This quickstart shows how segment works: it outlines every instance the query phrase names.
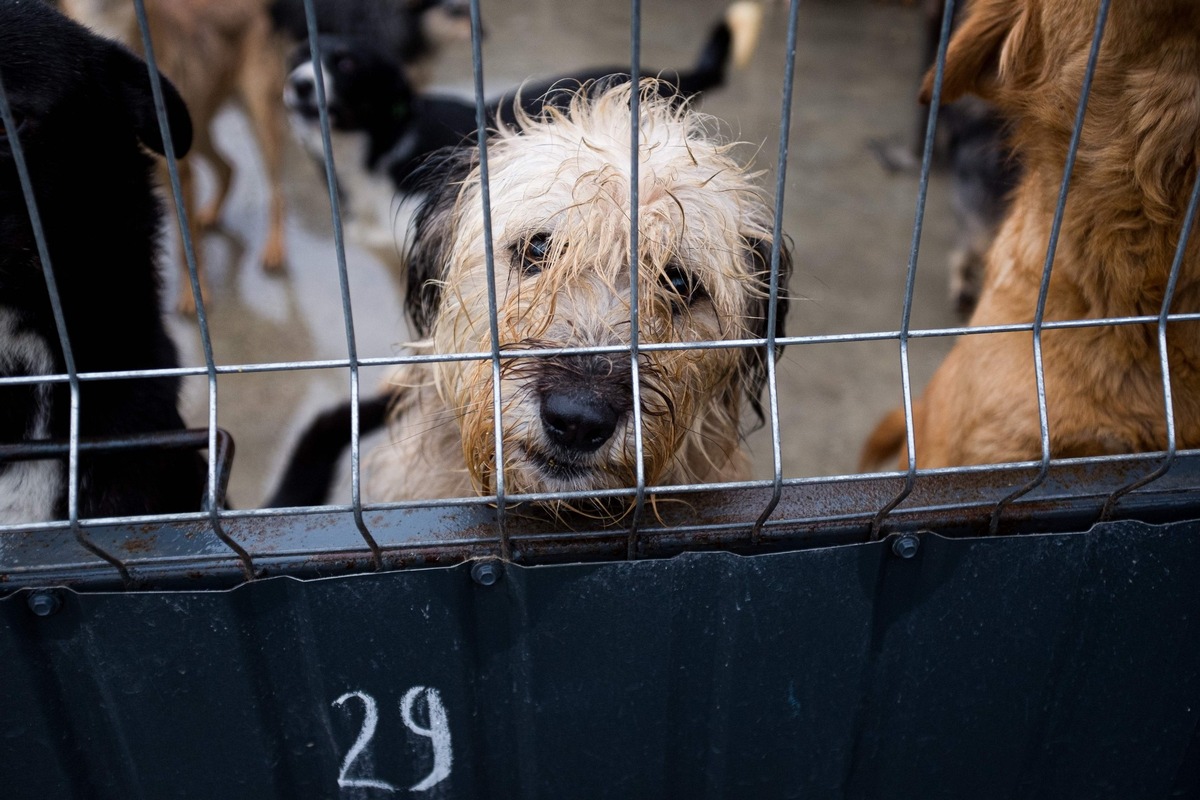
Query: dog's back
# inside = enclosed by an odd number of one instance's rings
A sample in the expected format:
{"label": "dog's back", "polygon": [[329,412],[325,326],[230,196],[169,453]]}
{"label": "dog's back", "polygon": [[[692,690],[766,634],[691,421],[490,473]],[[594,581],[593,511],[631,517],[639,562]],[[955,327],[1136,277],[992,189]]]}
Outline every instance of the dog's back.
{"label": "dog's back", "polygon": [[[141,147],[163,150],[145,64],[121,47],[93,35],[41,3],[0,4],[0,71],[30,172],[75,365],[79,372],[177,367],[177,354],[161,319],[159,278],[155,264],[161,217],[151,178],[154,164]],[[65,373],[67,369],[10,145],[0,138],[0,317],[0,376]],[[80,456],[80,513],[87,517],[198,509],[203,487],[203,463],[196,453],[179,451],[137,452]],[[183,429],[176,405],[178,378],[80,382],[80,435],[104,437]],[[70,429],[70,388],[65,382],[49,386],[0,385],[0,440],[11,442],[32,438],[66,439]],[[166,107],[176,153],[187,152],[191,138],[190,118],[177,93],[164,80]],[[65,485],[46,493],[52,507],[38,510],[39,517],[64,516]],[[18,485],[16,464],[0,465],[0,477]],[[0,504],[0,522],[32,520],[7,518]]]}

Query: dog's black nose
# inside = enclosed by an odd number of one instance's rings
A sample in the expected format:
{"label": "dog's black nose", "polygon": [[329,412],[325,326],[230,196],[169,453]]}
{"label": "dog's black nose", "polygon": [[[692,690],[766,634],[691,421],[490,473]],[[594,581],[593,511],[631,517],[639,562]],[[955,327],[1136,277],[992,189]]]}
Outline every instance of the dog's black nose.
{"label": "dog's black nose", "polygon": [[311,99],[314,93],[315,87],[315,82],[309,79],[292,79],[292,88],[297,98],[302,101],[307,101]]}
{"label": "dog's black nose", "polygon": [[595,451],[611,437],[616,428],[620,413],[601,397],[584,389],[562,391],[544,394],[541,403],[541,414],[544,430],[551,441],[564,448],[585,453]]}

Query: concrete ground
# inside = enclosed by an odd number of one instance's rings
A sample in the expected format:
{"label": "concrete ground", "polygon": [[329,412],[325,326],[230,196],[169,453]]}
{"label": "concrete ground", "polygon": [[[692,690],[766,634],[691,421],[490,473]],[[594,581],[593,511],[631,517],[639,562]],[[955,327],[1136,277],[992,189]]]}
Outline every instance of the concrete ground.
{"label": "concrete ground", "polygon": [[[789,335],[889,331],[898,329],[916,205],[917,176],[885,174],[867,148],[872,138],[909,138],[914,127],[915,89],[920,71],[920,11],[880,0],[802,0],[783,224],[795,247]],[[265,234],[266,198],[258,157],[241,113],[231,110],[218,119],[218,141],[238,164],[236,183],[224,217],[225,230],[203,240],[211,283],[210,320],[217,363],[230,364],[345,358],[346,346],[327,196],[322,176],[294,145],[287,154],[289,266],[285,277],[264,275],[256,261]],[[788,478],[853,473],[859,447],[881,414],[901,401],[899,345],[891,342],[791,346],[778,366],[784,476]],[[483,0],[485,74],[489,95],[531,78],[583,67],[628,62],[629,10],[625,4],[564,2],[560,0]],[[218,383],[219,424],[232,433],[238,446],[231,483],[231,501],[240,508],[258,506],[271,489],[296,434],[317,411],[349,395],[344,369],[221,376]],[[774,188],[786,30],[786,7],[772,1],[753,63],[704,99],[703,110],[726,121],[733,136],[760,147],[755,160],[767,190]],[[349,243],[347,251],[359,356],[394,355],[407,338],[396,280],[376,259]],[[642,54],[646,69],[689,65],[725,0],[646,0],[643,5]],[[915,291],[913,327],[944,327],[958,322],[946,297],[946,254],[953,235],[947,185],[936,173],[931,183]],[[437,67],[435,87],[466,95],[472,86],[469,48],[447,50]],[[920,389],[949,346],[948,339],[915,341],[911,349],[914,386]],[[203,365],[196,323],[176,315],[172,322],[187,364]],[[203,378],[187,381],[184,412],[191,423],[205,424],[207,383]],[[763,429],[749,436],[760,478],[773,474],[769,433]],[[363,385],[369,390],[379,381],[379,370],[366,370]]]}

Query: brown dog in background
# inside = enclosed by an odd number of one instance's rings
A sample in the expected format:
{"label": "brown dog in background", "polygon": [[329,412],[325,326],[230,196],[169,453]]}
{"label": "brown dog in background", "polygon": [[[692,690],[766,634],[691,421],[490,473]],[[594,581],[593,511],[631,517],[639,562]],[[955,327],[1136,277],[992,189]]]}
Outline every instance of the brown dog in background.
{"label": "brown dog in background", "polygon": [[[197,197],[196,180],[190,157],[179,162],[181,189],[193,240],[217,224],[232,183],[233,167],[214,145],[211,134],[214,116],[229,99],[239,99],[246,111],[261,152],[269,186],[268,235],[260,255],[263,267],[271,272],[282,269],[286,257],[284,231],[285,210],[282,177],[284,137],[284,111],[279,99],[285,75],[284,43],[274,29],[269,10],[270,0],[146,0],[145,7],[158,68],[177,86],[191,114],[195,133],[193,152],[209,164],[216,177],[216,193],[203,209],[196,210]],[[131,0],[62,0],[63,11],[102,35],[112,38],[143,54],[142,39]],[[180,312],[194,314],[196,308],[181,249],[183,275],[176,305]],[[208,294],[199,247],[196,253],[202,294]]]}
{"label": "brown dog in background", "polygon": [[[1193,0],[1142,0],[1112,3],[1096,69],[1053,268],[1044,320],[1048,321],[1159,314],[1200,156],[1200,4]],[[1034,317],[1053,217],[1096,20],[1099,0],[976,0],[950,44],[944,75],[943,103],[971,91],[993,102],[1014,122],[1014,149],[1026,171],[986,260],[984,286],[971,326],[1029,323]],[[1156,324],[1048,330],[1043,333],[1043,355],[1051,453],[1056,459],[1165,449],[1166,429]],[[923,468],[1039,459],[1042,448],[1030,332],[961,336],[914,407],[916,463]],[[1200,324],[1179,322],[1168,326],[1168,348],[1179,446],[1200,447]],[[859,466],[866,470],[904,453],[904,414],[898,409],[881,421],[864,449]],[[1185,254],[1172,312],[1200,312],[1200,236],[1193,236]]]}

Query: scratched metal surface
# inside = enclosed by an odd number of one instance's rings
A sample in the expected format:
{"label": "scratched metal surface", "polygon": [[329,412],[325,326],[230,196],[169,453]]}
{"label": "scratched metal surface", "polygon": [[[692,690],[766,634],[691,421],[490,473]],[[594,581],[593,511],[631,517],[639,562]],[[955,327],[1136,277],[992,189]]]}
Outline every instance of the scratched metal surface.
{"label": "scratched metal surface", "polygon": [[887,542],[745,557],[724,553],[687,554],[663,560],[507,568],[490,587],[473,580],[470,565],[305,581],[278,577],[226,591],[61,594],[62,607],[47,617],[32,614],[26,590],[0,600],[0,663],[4,663],[0,781],[8,797],[173,798],[590,797],[1122,798],[1196,797],[1200,772],[1200,522],[1158,526],[1118,521],[1082,533],[953,540],[925,535],[914,557],[901,559]]}

